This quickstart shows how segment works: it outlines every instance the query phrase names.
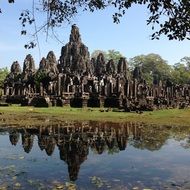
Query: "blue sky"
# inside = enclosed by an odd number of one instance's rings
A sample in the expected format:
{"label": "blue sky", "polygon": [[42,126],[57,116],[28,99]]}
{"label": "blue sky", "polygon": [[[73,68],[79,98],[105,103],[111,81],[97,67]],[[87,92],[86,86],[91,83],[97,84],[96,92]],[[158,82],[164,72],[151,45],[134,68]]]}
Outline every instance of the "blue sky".
{"label": "blue sky", "polygon": [[[146,9],[142,6],[135,6],[127,11],[127,13],[121,20],[121,24],[114,24],[112,19],[113,9],[108,9],[104,11],[100,11],[93,13],[81,13],[75,17],[71,23],[75,24],[79,27],[83,43],[89,48],[90,54],[95,50],[102,50],[106,51],[110,49],[114,49],[121,52],[128,59],[138,55],[144,54],[155,53],[161,55],[163,59],[167,60],[169,64],[174,64],[185,56],[190,56],[190,41],[186,40],[181,42],[177,41],[170,41],[165,37],[163,37],[159,40],[150,40],[150,35],[152,32],[151,27],[146,25],[146,21],[148,13]],[[38,48],[30,50],[24,49],[24,44],[30,40],[30,36],[20,36],[21,26],[18,19],[21,11],[26,8],[31,8],[31,0],[17,0],[15,4],[8,4],[6,0],[0,1],[0,6],[3,12],[0,16],[0,68],[7,66],[9,69],[14,60],[18,60],[21,66],[23,65],[23,60],[27,54],[31,53],[35,59],[36,67],[38,67],[40,59],[44,56],[45,57],[50,50],[53,50],[58,58],[59,58],[61,51],[61,47],[68,42],[70,33],[70,25],[66,24],[56,31],[63,44],[59,43],[56,39],[52,39],[51,35],[46,42],[46,33],[39,34],[41,55],[39,55]],[[43,15],[39,15],[40,21],[43,19]]]}

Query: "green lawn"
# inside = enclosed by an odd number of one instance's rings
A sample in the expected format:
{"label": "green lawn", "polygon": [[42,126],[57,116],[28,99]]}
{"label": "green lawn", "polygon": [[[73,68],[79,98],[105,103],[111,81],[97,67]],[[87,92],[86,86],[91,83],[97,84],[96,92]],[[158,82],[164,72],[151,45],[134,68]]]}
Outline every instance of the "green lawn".
{"label": "green lawn", "polygon": [[39,108],[28,107],[14,106],[7,107],[0,107],[0,124],[20,124],[25,125],[34,124],[44,124],[44,121],[51,123],[75,120],[80,121],[85,121],[89,120],[98,121],[123,122],[141,122],[149,124],[175,125],[188,126],[190,125],[190,109],[177,109],[161,110],[150,112],[145,112],[141,114],[124,112],[118,112],[114,110],[106,112],[107,109],[95,108],[74,108],[68,107],[60,108],[62,107]]}

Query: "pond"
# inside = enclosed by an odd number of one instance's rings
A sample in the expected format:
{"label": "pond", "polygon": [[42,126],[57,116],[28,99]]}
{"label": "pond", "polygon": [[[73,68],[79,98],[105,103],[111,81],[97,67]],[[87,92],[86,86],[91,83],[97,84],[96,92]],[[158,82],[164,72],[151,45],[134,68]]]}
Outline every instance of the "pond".
{"label": "pond", "polygon": [[0,189],[68,189],[70,190],[79,189],[83,190],[88,189],[98,189],[102,190],[111,189],[120,189],[124,190],[131,189],[136,190],[140,189],[144,190],[157,189],[190,189],[190,127],[163,126],[155,125],[149,126],[141,124],[135,123],[115,124],[111,123],[83,122],[66,122],[62,125],[44,126],[26,126],[22,127],[10,126],[6,126],[0,127]]}

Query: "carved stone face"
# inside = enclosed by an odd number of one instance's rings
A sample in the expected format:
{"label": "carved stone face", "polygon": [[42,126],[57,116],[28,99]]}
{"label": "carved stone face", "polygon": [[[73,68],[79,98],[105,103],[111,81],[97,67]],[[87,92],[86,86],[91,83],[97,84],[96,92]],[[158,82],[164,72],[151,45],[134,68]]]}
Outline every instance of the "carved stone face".
{"label": "carved stone face", "polygon": [[110,60],[109,61],[106,66],[106,72],[109,74],[115,74],[116,72],[116,70],[115,65],[113,60],[112,59]]}
{"label": "carved stone face", "polygon": [[120,73],[124,73],[127,69],[127,64],[125,58],[120,58],[118,65],[118,72]]}
{"label": "carved stone face", "polygon": [[11,73],[18,74],[22,73],[21,72],[21,68],[18,62],[19,61],[15,61],[15,63],[14,61],[11,67]]}
{"label": "carved stone face", "polygon": [[34,72],[35,70],[35,65],[33,57],[29,54],[28,54],[25,59],[24,61],[23,68],[23,72],[26,73],[31,71]]}
{"label": "carved stone face", "polygon": [[46,69],[46,59],[43,57],[41,61],[40,60],[39,70],[43,70]]}
{"label": "carved stone face", "polygon": [[90,60],[88,49],[82,42],[81,39],[79,31],[79,29],[76,25],[72,25],[72,27],[70,37],[70,41],[66,45],[62,47],[62,50],[60,60],[60,65],[63,69],[63,72],[67,73],[71,73],[75,75],[83,75],[83,74],[87,75],[87,73],[91,73]]}
{"label": "carved stone face", "polygon": [[55,64],[56,62],[56,57],[53,51],[50,51],[47,56],[47,58],[46,58],[49,63]]}
{"label": "carved stone face", "polygon": [[76,25],[72,25],[71,33],[70,38],[70,42],[75,42],[80,43],[81,41],[79,30],[79,29]]}
{"label": "carved stone face", "polygon": [[100,75],[101,75],[105,74],[106,70],[106,66],[104,56],[102,53],[100,53],[97,58],[95,68],[95,74],[99,76]]}
{"label": "carved stone face", "polygon": [[100,53],[97,58],[97,61],[103,63],[105,63],[104,55],[101,53]]}

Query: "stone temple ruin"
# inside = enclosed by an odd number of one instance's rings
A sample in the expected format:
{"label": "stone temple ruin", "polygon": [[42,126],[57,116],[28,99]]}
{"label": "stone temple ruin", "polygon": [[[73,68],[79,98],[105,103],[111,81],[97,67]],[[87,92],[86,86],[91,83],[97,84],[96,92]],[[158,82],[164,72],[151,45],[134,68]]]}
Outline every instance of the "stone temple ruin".
{"label": "stone temple ruin", "polygon": [[169,81],[159,81],[155,79],[153,80],[153,84],[148,84],[142,77],[141,67],[136,67],[132,73],[129,71],[126,59],[121,57],[118,63],[116,63],[112,60],[106,62],[103,54],[101,53],[95,58],[90,59],[90,55],[87,47],[82,43],[78,27],[74,24],[71,29],[70,40],[66,45],[62,47],[60,59],[57,60],[52,50],[49,52],[46,58],[43,57],[39,64],[39,68],[36,71],[34,60],[30,54],[26,56],[23,65],[23,72],[17,61],[12,64],[10,73],[9,73],[4,82],[4,97],[7,103],[19,103],[22,105],[28,105],[40,107],[57,106],[62,106],[69,105],[73,107],[97,107],[120,108],[124,109],[125,111],[138,110],[151,110],[155,108],[176,107],[184,107],[189,104],[190,90],[189,86],[174,85]]}

